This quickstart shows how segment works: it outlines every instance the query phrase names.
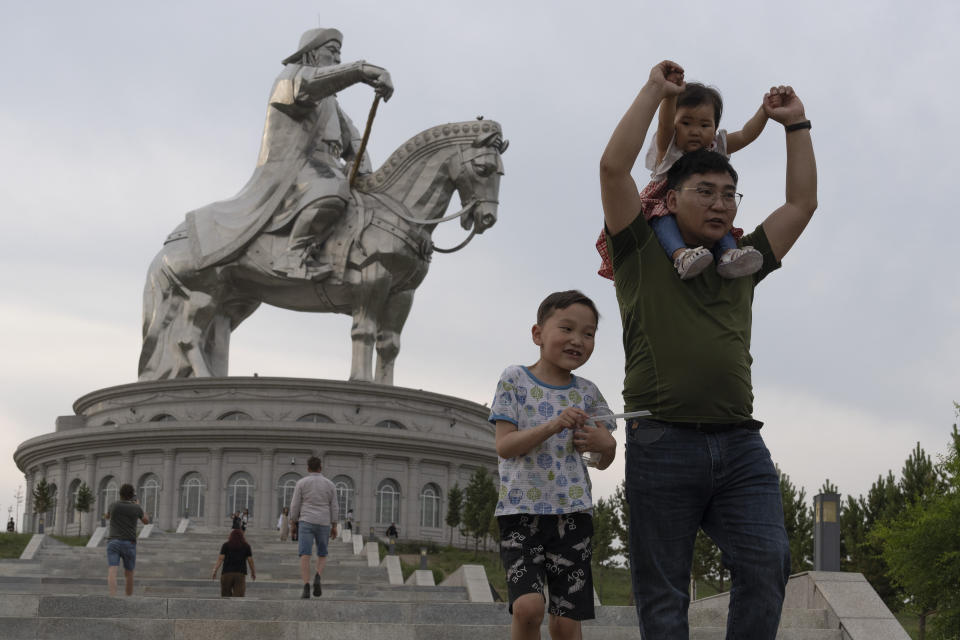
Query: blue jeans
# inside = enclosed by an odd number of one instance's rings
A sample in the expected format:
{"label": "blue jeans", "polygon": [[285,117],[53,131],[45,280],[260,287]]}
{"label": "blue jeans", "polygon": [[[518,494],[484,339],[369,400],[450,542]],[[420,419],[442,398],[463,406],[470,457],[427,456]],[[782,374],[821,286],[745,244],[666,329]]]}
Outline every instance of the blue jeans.
{"label": "blue jeans", "polygon": [[[680,232],[675,216],[671,214],[650,218],[649,224],[652,228],[661,245],[671,259],[676,250],[688,247]],[[728,232],[711,248],[715,261],[719,261],[723,253],[730,249],[737,248],[737,244],[731,232]]]}
{"label": "blue jeans", "polygon": [[316,543],[318,557],[324,557],[328,555],[328,543],[331,530],[331,525],[325,525],[315,524],[300,520],[297,528],[298,536],[298,555],[302,556],[307,555],[311,555],[314,543]]}
{"label": "blue jeans", "polygon": [[119,566],[122,562],[125,571],[134,571],[136,560],[136,542],[122,539],[110,539],[107,544],[106,551],[108,562],[108,566]]}
{"label": "blue jeans", "polygon": [[777,473],[757,428],[739,428],[718,433],[705,433],[695,428],[682,428],[650,420],[634,420],[627,426],[626,491],[630,509],[630,554],[632,578],[641,635],[645,640],[688,638],[689,581],[695,537],[700,527],[717,543],[732,579],[726,637],[730,639],[775,639],[790,568],[790,557]]}

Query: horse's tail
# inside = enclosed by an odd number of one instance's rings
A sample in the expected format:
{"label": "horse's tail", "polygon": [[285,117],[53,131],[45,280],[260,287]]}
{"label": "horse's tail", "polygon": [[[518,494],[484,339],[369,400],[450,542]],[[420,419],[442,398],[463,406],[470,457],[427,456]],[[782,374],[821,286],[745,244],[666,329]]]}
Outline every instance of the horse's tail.
{"label": "horse's tail", "polygon": [[158,317],[163,306],[165,285],[164,281],[162,251],[152,262],[149,268],[143,294],[142,343],[138,369],[138,379],[157,379],[156,368],[152,362],[158,355],[161,350],[157,348],[163,332],[164,318]]}

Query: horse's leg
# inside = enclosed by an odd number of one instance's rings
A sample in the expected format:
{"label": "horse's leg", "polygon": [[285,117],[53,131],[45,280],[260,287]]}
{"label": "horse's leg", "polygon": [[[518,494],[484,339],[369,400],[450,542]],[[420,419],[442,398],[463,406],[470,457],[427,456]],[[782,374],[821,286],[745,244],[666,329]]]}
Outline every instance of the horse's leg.
{"label": "horse's leg", "polygon": [[262,304],[259,300],[251,298],[232,298],[228,300],[221,300],[208,326],[203,345],[204,359],[208,363],[212,376],[219,377],[227,377],[229,369],[229,349],[231,334],[233,330],[256,310]]}
{"label": "horse's leg", "polygon": [[217,318],[217,306],[212,296],[204,292],[188,291],[186,300],[184,304],[184,322],[178,340],[178,345],[192,368],[193,377],[210,377],[218,375],[209,359],[207,344],[210,337],[209,333]]}
{"label": "horse's leg", "polygon": [[[183,244],[169,243],[151,264],[144,296],[144,336],[139,369],[139,379],[144,380],[213,375],[202,349],[208,327],[215,310],[215,302],[209,294],[189,288],[198,286],[193,268]],[[183,274],[190,276],[190,287],[186,286]]]}
{"label": "horse's leg", "polygon": [[205,359],[210,365],[211,375],[218,377],[224,377],[228,376],[229,347],[231,332],[231,319],[222,312],[216,314],[211,323],[207,338],[204,345]]}
{"label": "horse's leg", "polygon": [[393,385],[394,364],[400,349],[400,336],[403,328],[412,306],[414,294],[414,288],[390,295],[384,307],[376,347],[377,353],[376,382],[389,385]]}
{"label": "horse's leg", "polygon": [[351,334],[353,348],[350,380],[373,381],[373,351],[385,301],[390,290],[391,276],[388,270],[378,262],[374,262],[361,269],[361,282],[357,289],[356,297],[353,304],[353,323]]}

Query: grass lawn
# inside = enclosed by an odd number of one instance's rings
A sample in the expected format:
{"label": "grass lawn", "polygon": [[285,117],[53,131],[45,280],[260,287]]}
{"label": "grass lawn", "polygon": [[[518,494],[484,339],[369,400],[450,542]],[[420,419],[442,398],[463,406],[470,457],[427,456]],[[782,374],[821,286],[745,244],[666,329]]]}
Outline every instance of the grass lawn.
{"label": "grass lawn", "polygon": [[19,558],[32,536],[30,533],[0,533],[0,559]]}
{"label": "grass lawn", "polygon": [[86,546],[91,536],[67,536],[51,535],[52,538],[70,546]]}
{"label": "grass lawn", "polygon": [[[898,621],[904,628],[909,635],[913,640],[917,640],[919,637],[919,620],[917,616],[911,613],[905,612],[901,612],[894,614]],[[928,632],[929,630],[929,618],[928,620]]]}
{"label": "grass lawn", "polygon": [[[455,547],[439,547],[431,543],[427,557],[427,568],[433,571],[435,583],[439,583],[463,564],[480,564],[484,566],[488,579],[502,600],[506,602],[507,596],[505,572],[501,564],[498,552],[481,550],[475,554],[472,548],[466,550]],[[602,604],[616,606],[629,606],[633,604],[631,600],[631,583],[629,571],[624,568],[593,567],[594,586]],[[397,543],[397,552],[400,556],[404,581],[419,567],[419,553],[420,545],[415,543]],[[715,595],[717,590],[704,583],[699,583],[697,594],[699,598]]]}
{"label": "grass lawn", "polygon": [[[505,574],[500,564],[500,558],[497,552],[480,550],[475,554],[472,548],[467,550],[454,547],[446,547],[438,548],[434,545],[427,554],[427,568],[433,571],[436,585],[462,565],[467,564],[479,564],[484,566],[488,579],[498,594],[501,600],[506,601],[507,594]],[[404,580],[415,570],[419,568],[419,553],[420,545],[399,543],[396,550],[400,554]]]}

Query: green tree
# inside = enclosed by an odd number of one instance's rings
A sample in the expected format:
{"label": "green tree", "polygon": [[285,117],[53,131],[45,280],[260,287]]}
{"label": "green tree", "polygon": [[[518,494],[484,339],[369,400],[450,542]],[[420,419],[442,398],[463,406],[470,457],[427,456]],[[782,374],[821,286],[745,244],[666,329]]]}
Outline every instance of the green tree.
{"label": "green tree", "polygon": [[89,512],[95,502],[95,498],[93,493],[89,486],[83,481],[77,489],[75,501],[75,509],[80,515],[78,519],[78,531],[82,531],[82,514]]}
{"label": "green tree", "polygon": [[693,558],[691,569],[691,575],[694,580],[708,583],[718,591],[723,592],[726,584],[729,579],[729,572],[723,565],[721,552],[713,541],[703,530],[699,530],[695,540]]}
{"label": "green tree", "polygon": [[625,493],[625,479],[617,487],[614,494],[609,501],[614,513],[614,517],[611,522],[614,534],[620,544],[618,552],[623,555],[625,564],[629,567],[630,560],[629,547],[629,524],[630,516],[629,505]]}
{"label": "green tree", "polygon": [[485,539],[489,532],[490,519],[495,511],[498,494],[496,486],[486,468],[481,467],[474,472],[465,491],[465,496],[462,520],[464,529],[474,538],[475,552],[478,552],[481,538]]}
{"label": "green tree", "polygon": [[613,559],[618,553],[614,546],[616,534],[614,521],[618,518],[612,502],[600,498],[594,503],[593,524],[594,535],[591,539],[592,551],[592,561],[595,565],[607,567],[613,565]]}
{"label": "green tree", "polygon": [[923,500],[943,488],[938,471],[929,457],[917,442],[916,447],[907,459],[902,470],[899,484],[900,492],[903,497],[904,504],[908,505]]}
{"label": "green tree", "polygon": [[448,492],[448,497],[447,512],[445,520],[446,525],[450,527],[450,544],[452,547],[452,541],[454,530],[461,525],[463,501],[463,492],[456,483]]}
{"label": "green tree", "polygon": [[[882,547],[882,554],[893,582],[903,591],[908,609],[919,617],[919,640],[925,640],[929,620],[933,638],[946,640],[960,637],[960,538],[957,534],[960,529],[960,434],[954,424],[949,453],[939,465],[927,467],[921,448],[917,447],[911,457],[920,475],[902,484],[919,490],[900,514],[877,527],[870,537],[872,542]],[[929,481],[932,472],[941,480],[931,485]]]}
{"label": "green tree", "polygon": [[844,553],[841,566],[846,570],[862,573],[874,589],[892,611],[900,611],[903,602],[901,590],[891,582],[880,544],[870,534],[875,528],[892,519],[903,508],[903,498],[893,473],[889,470],[886,476],[880,475],[872,485],[866,497],[848,496],[845,509],[841,513],[842,554]]}
{"label": "green tree", "polygon": [[34,513],[38,514],[39,518],[39,526],[38,533],[44,533],[44,520],[45,514],[55,507],[55,502],[53,488],[47,482],[44,477],[35,485],[32,496]]}
{"label": "green tree", "polygon": [[[807,503],[805,489],[796,487],[791,481],[789,476],[777,467],[782,502],[784,514],[784,524],[789,542],[791,561],[791,573],[799,573],[811,569],[813,565],[813,517],[812,510]],[[829,484],[829,479],[825,485]]]}

